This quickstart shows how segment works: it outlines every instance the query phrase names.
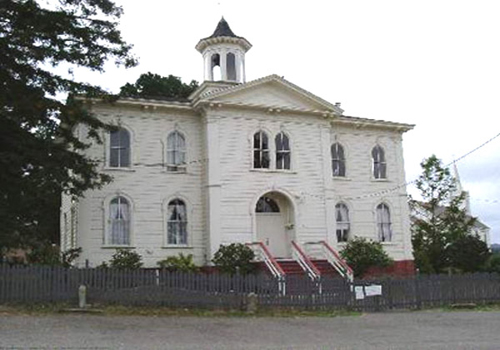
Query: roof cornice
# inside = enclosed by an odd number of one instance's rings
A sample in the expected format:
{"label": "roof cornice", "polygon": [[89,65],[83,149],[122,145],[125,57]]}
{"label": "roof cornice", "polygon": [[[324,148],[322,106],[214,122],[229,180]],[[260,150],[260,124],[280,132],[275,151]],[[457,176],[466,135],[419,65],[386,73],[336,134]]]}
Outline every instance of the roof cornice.
{"label": "roof cornice", "polygon": [[380,120],[361,118],[357,117],[343,116],[339,116],[331,121],[332,125],[340,126],[344,126],[355,127],[359,129],[364,128],[382,128],[395,130],[401,132],[406,132],[413,129],[416,125],[412,124],[399,123],[393,122]]}

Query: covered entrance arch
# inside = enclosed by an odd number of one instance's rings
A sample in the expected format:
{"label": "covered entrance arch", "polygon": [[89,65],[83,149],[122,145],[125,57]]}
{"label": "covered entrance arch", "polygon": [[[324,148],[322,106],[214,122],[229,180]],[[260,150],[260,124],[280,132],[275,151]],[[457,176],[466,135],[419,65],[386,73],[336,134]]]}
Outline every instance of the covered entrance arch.
{"label": "covered entrance arch", "polygon": [[290,243],[294,236],[294,212],[292,204],[286,196],[278,192],[269,192],[259,198],[255,207],[256,229],[256,235],[257,241],[263,242],[267,247],[273,256],[281,258],[287,258],[291,256]]}

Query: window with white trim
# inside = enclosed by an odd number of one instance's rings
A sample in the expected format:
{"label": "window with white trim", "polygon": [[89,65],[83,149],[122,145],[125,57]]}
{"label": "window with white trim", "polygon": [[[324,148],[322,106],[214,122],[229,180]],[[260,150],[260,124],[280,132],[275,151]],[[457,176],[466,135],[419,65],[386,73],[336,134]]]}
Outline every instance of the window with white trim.
{"label": "window with white trim", "polygon": [[253,166],[255,169],[266,168],[268,169],[270,166],[270,162],[269,145],[268,138],[267,134],[263,131],[259,131],[254,134],[253,141]]}
{"label": "window with white trim", "polygon": [[109,152],[109,167],[130,167],[130,154],[131,156],[130,147],[130,134],[127,130],[123,128],[118,128],[120,129],[110,132],[109,145],[110,145]]}
{"label": "window with white trim", "polygon": [[381,146],[377,145],[372,150],[372,165],[373,177],[376,179],[385,179],[387,174],[386,173],[386,168],[387,168],[384,149]]}
{"label": "window with white trim", "polygon": [[389,207],[386,204],[382,203],[377,206],[376,210],[377,220],[377,224],[378,238],[380,242],[390,242],[392,239],[392,235],[391,220]]}
{"label": "window with white trim", "polygon": [[350,231],[349,212],[348,207],[342,203],[338,203],[335,207],[336,230],[337,242],[347,242],[349,238]]}
{"label": "window with white trim", "polygon": [[111,200],[109,205],[108,232],[106,244],[111,245],[130,245],[130,227],[131,217],[130,204],[128,200],[122,196],[118,196]]}
{"label": "window with white trim", "polygon": [[285,169],[289,170],[291,165],[291,154],[289,140],[288,136],[283,132],[281,132],[276,135],[275,139],[276,151],[276,169]]}
{"label": "window with white trim", "polygon": [[187,210],[184,201],[178,199],[174,199],[169,202],[167,212],[167,245],[187,245],[188,232],[187,231]]}
{"label": "window with white trim", "polygon": [[334,177],[345,177],[346,172],[346,168],[344,150],[342,146],[338,143],[334,143],[331,147],[332,167],[332,173]]}
{"label": "window with white trim", "polygon": [[177,172],[182,172],[186,170],[186,144],[184,136],[178,131],[173,131],[168,135],[167,140],[167,162],[166,166],[168,171]]}

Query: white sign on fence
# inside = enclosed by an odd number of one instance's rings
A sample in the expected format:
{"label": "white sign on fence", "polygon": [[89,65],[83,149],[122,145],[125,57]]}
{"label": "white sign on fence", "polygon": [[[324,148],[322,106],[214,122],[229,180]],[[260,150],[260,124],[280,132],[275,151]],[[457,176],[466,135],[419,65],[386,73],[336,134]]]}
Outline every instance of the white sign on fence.
{"label": "white sign on fence", "polygon": [[382,286],[380,285],[368,285],[370,286],[365,286],[365,294],[367,297],[370,296],[382,295]]}
{"label": "white sign on fence", "polygon": [[363,286],[355,286],[355,296],[356,300],[360,300],[365,298],[364,290]]}

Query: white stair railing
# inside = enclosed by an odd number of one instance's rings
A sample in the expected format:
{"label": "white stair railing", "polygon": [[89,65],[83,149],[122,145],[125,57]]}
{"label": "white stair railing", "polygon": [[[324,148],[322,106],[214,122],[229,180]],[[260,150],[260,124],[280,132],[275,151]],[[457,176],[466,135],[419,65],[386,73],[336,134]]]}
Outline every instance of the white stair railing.
{"label": "white stair railing", "polygon": [[348,265],[340,256],[337,251],[330,246],[326,241],[321,241],[317,242],[308,242],[304,244],[311,246],[315,248],[320,248],[315,250],[317,252],[321,255],[322,258],[327,260],[337,271],[342,277],[346,279],[350,282],[353,282],[354,276],[352,269]]}
{"label": "white stair railing", "polygon": [[292,241],[292,258],[297,261],[302,268],[312,280],[319,280],[321,273],[314,265],[309,258],[304,252],[300,246],[294,241]]}
{"label": "white stair railing", "polygon": [[266,266],[271,273],[278,281],[278,287],[280,292],[284,295],[286,292],[285,273],[274,257],[271,254],[265,245],[261,242],[253,242],[245,244],[252,249],[255,255],[255,260],[257,261],[264,262]]}

